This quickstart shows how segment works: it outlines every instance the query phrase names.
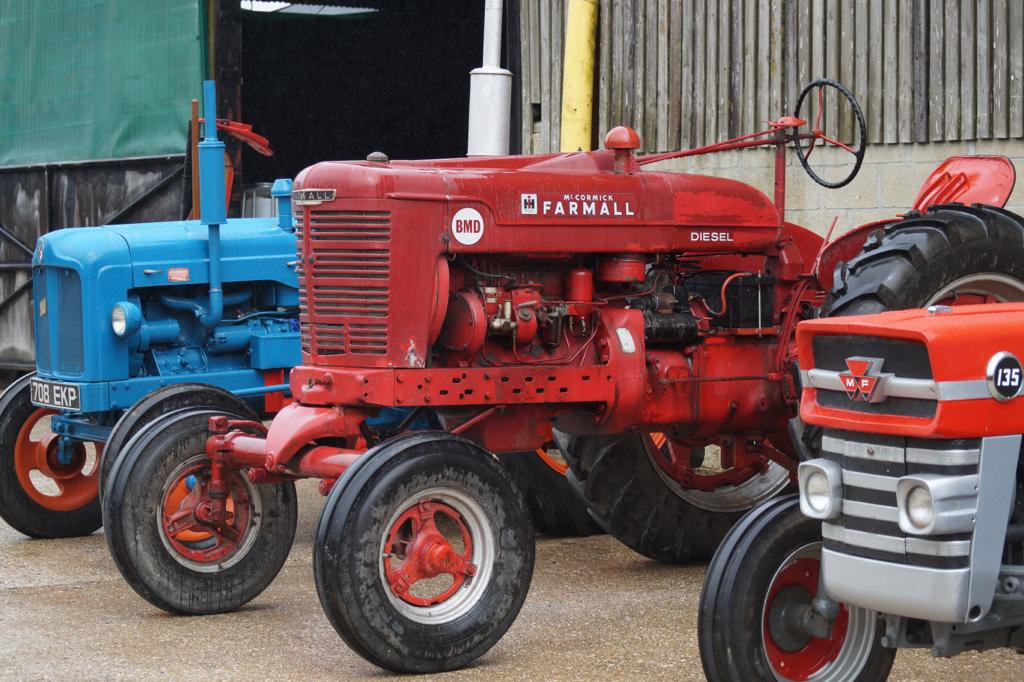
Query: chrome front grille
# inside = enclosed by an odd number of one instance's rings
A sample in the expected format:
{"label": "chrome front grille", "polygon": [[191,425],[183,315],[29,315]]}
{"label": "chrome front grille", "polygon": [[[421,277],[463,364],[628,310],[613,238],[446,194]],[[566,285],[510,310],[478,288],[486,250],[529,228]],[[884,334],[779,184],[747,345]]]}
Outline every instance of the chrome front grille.
{"label": "chrome front grille", "polygon": [[837,463],[842,470],[842,509],[839,517],[823,523],[822,532],[826,548],[841,553],[889,562],[934,568],[963,568],[969,565],[973,532],[922,536],[906,534],[899,525],[897,498],[897,482],[902,476],[922,474],[962,476],[979,474],[980,440],[930,440],[883,436],[841,431],[826,431],[822,439],[822,457]]}

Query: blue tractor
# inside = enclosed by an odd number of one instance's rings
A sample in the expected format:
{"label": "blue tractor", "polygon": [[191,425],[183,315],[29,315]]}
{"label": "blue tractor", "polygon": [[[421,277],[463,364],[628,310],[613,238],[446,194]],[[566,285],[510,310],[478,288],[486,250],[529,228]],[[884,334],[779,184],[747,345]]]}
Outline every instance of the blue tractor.
{"label": "blue tractor", "polygon": [[[277,203],[277,218],[227,219],[226,212],[223,143],[217,139],[216,126],[208,125],[200,148],[201,218],[197,220],[61,230],[39,238],[33,260],[33,280],[37,371],[12,383],[0,398],[0,517],[17,530],[32,537],[68,537],[91,533],[101,525],[98,482],[106,473],[103,449],[114,450],[156,417],[177,409],[209,405],[263,419],[284,404],[288,370],[300,361],[295,235],[291,220],[290,180],[277,180],[271,192]],[[206,122],[215,120],[213,82],[205,83]]]}

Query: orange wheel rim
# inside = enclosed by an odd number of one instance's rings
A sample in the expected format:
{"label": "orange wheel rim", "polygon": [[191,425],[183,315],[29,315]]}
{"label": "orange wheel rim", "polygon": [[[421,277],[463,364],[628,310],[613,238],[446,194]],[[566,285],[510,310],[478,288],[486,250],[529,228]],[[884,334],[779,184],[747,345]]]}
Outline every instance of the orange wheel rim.
{"label": "orange wheel rim", "polygon": [[564,476],[567,472],[569,468],[565,462],[553,457],[545,448],[538,448],[536,451],[537,456],[548,466],[559,474]]}
{"label": "orange wheel rim", "polygon": [[[31,413],[17,434],[14,449],[14,468],[21,488],[30,499],[41,507],[58,512],[70,512],[84,507],[96,498],[99,459],[102,453],[103,444],[95,443],[95,460],[88,474],[84,472],[88,460],[85,443],[75,443],[72,461],[69,465],[61,465],[56,458],[59,436],[48,429],[38,438],[33,438],[33,430],[43,419],[56,414],[55,410],[40,408]],[[49,481],[48,490],[42,489],[32,475],[33,470]]]}
{"label": "orange wheel rim", "polygon": [[[180,510],[184,502],[192,492],[189,488],[186,478],[181,478],[168,493],[164,503],[164,515],[169,516]],[[213,533],[202,531],[190,530],[186,529],[175,534],[175,539],[184,543],[195,543],[210,539]],[[234,514],[234,500],[229,496],[225,502],[226,509],[229,514]]]}

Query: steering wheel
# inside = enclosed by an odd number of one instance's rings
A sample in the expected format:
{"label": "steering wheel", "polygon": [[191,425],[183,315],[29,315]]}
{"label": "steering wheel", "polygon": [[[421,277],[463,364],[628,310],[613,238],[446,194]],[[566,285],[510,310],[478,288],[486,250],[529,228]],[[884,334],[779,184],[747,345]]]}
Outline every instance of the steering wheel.
{"label": "steering wheel", "polygon": [[[864,114],[854,95],[843,85],[830,79],[819,79],[811,82],[801,91],[793,115],[798,118],[805,99],[812,91],[817,90],[818,109],[810,135],[811,141],[806,150],[797,139],[796,151],[801,164],[808,175],[818,184],[828,188],[840,188],[850,183],[856,177],[861,167],[867,146],[866,126]],[[848,101],[853,110],[859,131],[859,146],[855,149],[845,143],[828,137],[820,126],[824,108],[824,92],[826,88],[834,88]],[[851,172],[843,179],[833,182],[820,177],[810,166],[809,159],[819,139],[824,145],[829,144],[840,147],[854,156],[855,162]]]}

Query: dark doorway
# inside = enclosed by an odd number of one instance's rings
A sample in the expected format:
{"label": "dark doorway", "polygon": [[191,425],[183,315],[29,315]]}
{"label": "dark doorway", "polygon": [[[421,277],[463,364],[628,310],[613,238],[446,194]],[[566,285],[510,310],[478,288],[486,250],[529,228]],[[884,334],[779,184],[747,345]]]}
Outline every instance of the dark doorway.
{"label": "dark doorway", "polygon": [[292,177],[305,167],[322,160],[363,159],[370,151],[383,151],[394,159],[439,158],[464,155],[466,151],[470,71],[481,63],[484,3],[479,0],[407,0],[395,2],[351,2],[376,11],[346,16],[319,16],[241,11],[242,118],[270,140],[276,155],[268,158],[248,153],[243,162],[246,182],[265,181],[278,177]]}

